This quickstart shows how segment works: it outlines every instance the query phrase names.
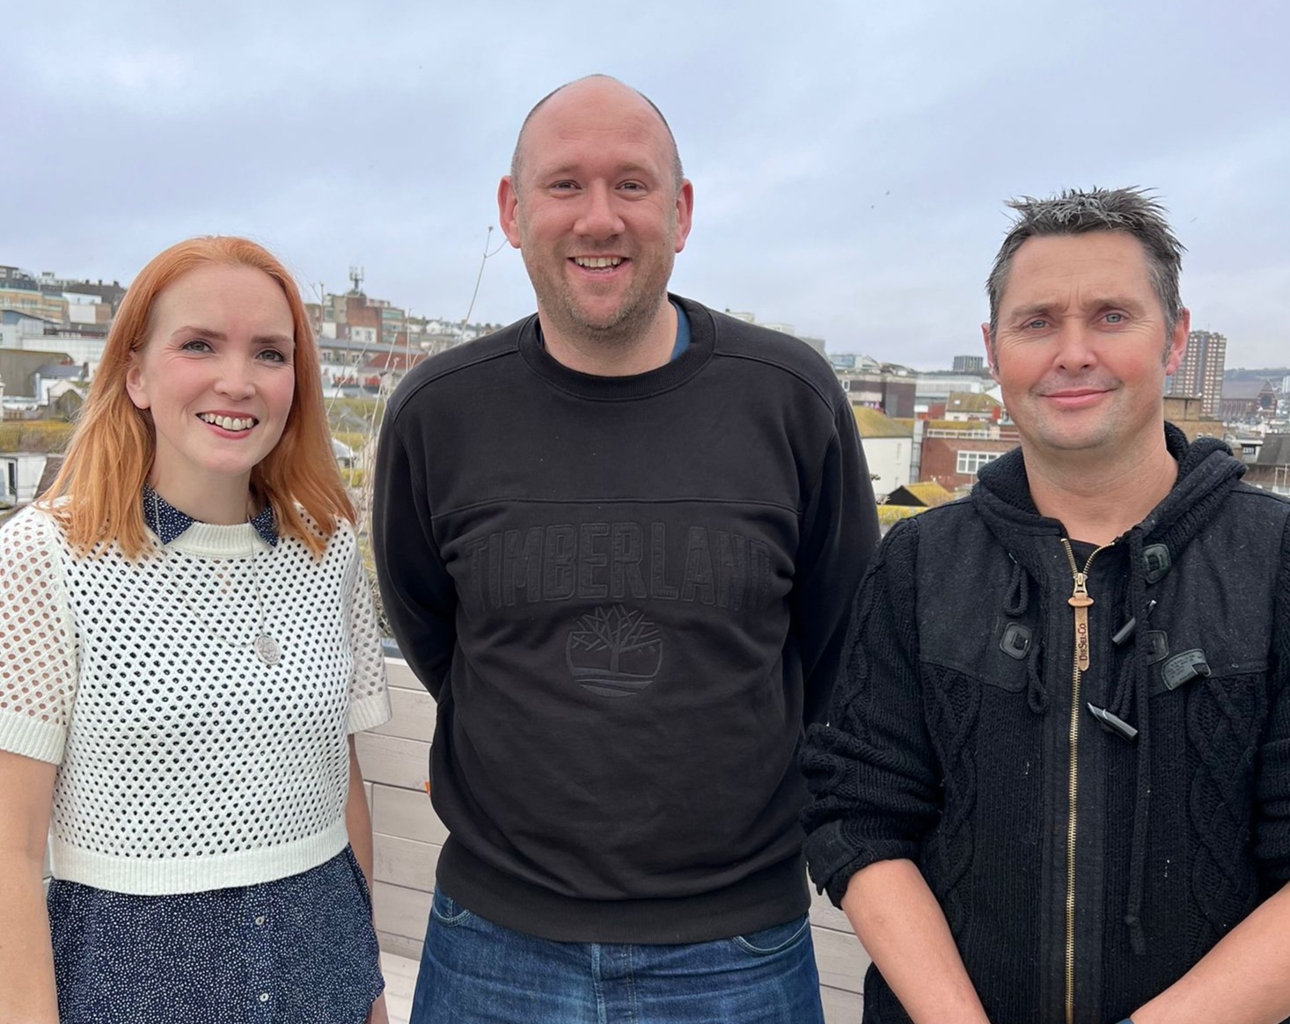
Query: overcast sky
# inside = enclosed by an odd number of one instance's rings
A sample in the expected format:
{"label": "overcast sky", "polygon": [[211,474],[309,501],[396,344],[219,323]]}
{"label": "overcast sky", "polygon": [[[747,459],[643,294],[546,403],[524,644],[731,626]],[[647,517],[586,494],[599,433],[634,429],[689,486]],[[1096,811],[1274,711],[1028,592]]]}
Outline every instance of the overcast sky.
{"label": "overcast sky", "polygon": [[[1159,191],[1186,246],[1182,293],[1197,326],[1227,334],[1229,367],[1290,364],[1290,133],[1289,6],[1240,0],[957,2],[661,2],[633,4],[477,0],[471,3],[271,0],[255,3],[47,2],[9,7],[0,77],[0,264],[126,283],[157,250],[193,233],[245,233],[271,246],[296,272],[304,290],[345,291],[351,263],[365,267],[365,291],[424,316],[464,317],[495,210],[495,190],[526,110],[550,88],[592,71],[612,73],[651,96],[671,120],[696,197],[694,228],[673,276],[674,291],[827,339],[828,348],[931,369],[980,348],[984,276],[1007,224],[1004,198],[1074,186],[1146,185]],[[510,322],[534,308],[519,253],[506,246],[487,261],[472,321]]]}

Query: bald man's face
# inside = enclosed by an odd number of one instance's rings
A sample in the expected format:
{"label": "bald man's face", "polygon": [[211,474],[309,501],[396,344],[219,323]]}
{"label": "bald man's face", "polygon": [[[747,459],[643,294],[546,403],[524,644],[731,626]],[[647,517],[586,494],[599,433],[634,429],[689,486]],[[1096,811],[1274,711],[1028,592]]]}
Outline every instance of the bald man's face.
{"label": "bald man's face", "polygon": [[665,299],[675,253],[682,250],[691,225],[692,189],[687,181],[678,186],[674,176],[673,143],[667,130],[651,107],[634,91],[607,79],[581,81],[557,93],[535,112],[521,138],[520,181],[504,178],[499,189],[500,221],[510,243],[520,249],[536,293],[544,328],[604,340],[633,341],[652,321]]}

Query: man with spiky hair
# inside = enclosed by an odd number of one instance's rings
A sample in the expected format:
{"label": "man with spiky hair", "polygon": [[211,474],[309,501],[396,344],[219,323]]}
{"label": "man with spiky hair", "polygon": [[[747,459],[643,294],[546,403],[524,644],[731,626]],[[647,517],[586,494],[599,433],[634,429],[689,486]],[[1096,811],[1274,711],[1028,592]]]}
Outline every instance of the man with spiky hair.
{"label": "man with spiky hair", "polygon": [[849,604],[877,535],[877,517],[851,408],[829,365],[799,341],[724,316],[667,290],[673,263],[689,232],[693,196],[669,128],[654,104],[616,80],[596,75],[553,91],[526,119],[498,196],[501,227],[522,256],[537,295],[537,315],[417,366],[392,399],[383,424],[374,520],[377,561],[387,610],[404,655],[439,703],[430,767],[434,806],[451,833],[438,860],[436,889],[412,1014],[413,1024],[570,1024],[574,1022],[820,1024],[822,1015],[807,912],[809,901],[798,818],[808,796],[795,759],[804,724],[821,719],[837,670]]}
{"label": "man with spiky hair", "polygon": [[1138,189],[1093,190],[1012,202],[1017,214],[988,279],[990,321],[982,327],[991,369],[1021,437],[1020,447],[982,468],[971,497],[900,523],[884,540],[856,604],[829,726],[812,726],[802,761],[814,799],[805,817],[811,875],[847,915],[874,962],[865,984],[864,1023],[1075,1024],[1273,1023],[1290,1013],[1290,604],[1290,503],[1241,483],[1243,467],[1217,439],[1189,440],[1163,418],[1163,383],[1182,357],[1190,323],[1178,289],[1182,249],[1155,200]]}

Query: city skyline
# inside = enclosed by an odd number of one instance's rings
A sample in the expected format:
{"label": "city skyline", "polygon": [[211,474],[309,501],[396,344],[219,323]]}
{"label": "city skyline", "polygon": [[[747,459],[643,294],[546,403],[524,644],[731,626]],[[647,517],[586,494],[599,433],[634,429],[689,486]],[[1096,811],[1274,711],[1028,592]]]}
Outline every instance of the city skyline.
{"label": "city skyline", "polygon": [[[1195,330],[1190,333],[1187,351],[1177,373],[1167,379],[1166,394],[1198,394],[1202,392],[1199,382],[1204,376],[1212,377],[1220,382],[1228,371],[1290,370],[1290,351],[1279,363],[1234,365],[1225,361],[1228,338],[1219,332]],[[500,327],[505,325],[476,318],[468,323],[454,318],[426,313],[414,313],[411,308],[388,296],[369,294],[361,268],[349,268],[360,272],[356,283],[351,272],[351,283],[363,286],[359,292],[375,305],[390,306],[402,314],[398,323],[408,320],[420,328],[428,324],[443,323],[471,329],[473,336],[478,336],[477,328]],[[829,356],[852,356],[873,358],[880,362],[921,371],[977,372],[983,370],[984,353],[952,352],[942,366],[906,364],[897,359],[886,359],[872,352],[851,351],[828,345],[826,351]],[[97,276],[81,279],[64,277],[55,270],[34,271],[29,267],[0,262],[0,269],[20,269],[39,281],[42,275],[68,285],[129,285],[118,277]],[[306,305],[316,310],[325,319],[334,302],[319,302],[323,296],[303,292],[306,282],[299,282]],[[735,311],[740,318],[751,315],[756,323],[778,329],[789,325],[767,319],[756,310]],[[333,301],[355,293],[352,289],[342,292],[326,291],[325,298]],[[1210,337],[1221,342],[1216,359],[1210,355]],[[1213,398],[1205,411],[1209,415],[1216,413],[1217,401]],[[0,293],[4,292],[7,282],[0,276]],[[1212,369],[1213,364],[1219,368],[1216,376]],[[7,308],[1,300],[0,308]],[[1202,373],[1197,367],[1207,368]]]}

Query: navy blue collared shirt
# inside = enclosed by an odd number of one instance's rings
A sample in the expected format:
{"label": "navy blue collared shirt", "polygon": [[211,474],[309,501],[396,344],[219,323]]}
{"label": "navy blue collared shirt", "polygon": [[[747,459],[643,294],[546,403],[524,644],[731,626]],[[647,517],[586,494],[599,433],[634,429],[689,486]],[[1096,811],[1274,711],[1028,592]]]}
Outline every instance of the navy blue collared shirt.
{"label": "navy blue collared shirt", "polygon": [[[163,545],[168,544],[183,534],[197,520],[171,505],[150,487],[145,486],[143,493],[143,511],[145,524],[160,540]],[[264,508],[249,521],[260,537],[271,548],[276,547],[279,538],[271,504],[266,504]]]}

